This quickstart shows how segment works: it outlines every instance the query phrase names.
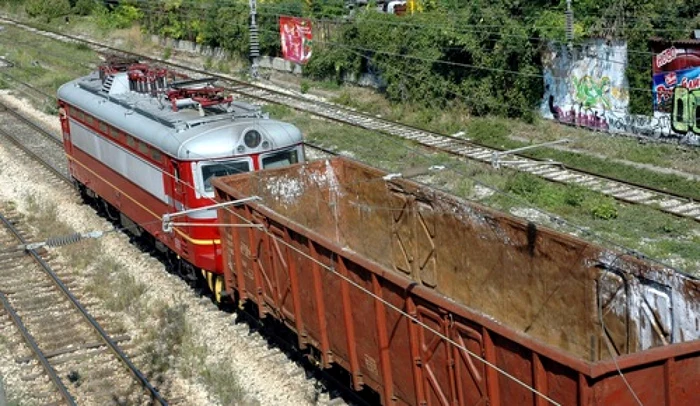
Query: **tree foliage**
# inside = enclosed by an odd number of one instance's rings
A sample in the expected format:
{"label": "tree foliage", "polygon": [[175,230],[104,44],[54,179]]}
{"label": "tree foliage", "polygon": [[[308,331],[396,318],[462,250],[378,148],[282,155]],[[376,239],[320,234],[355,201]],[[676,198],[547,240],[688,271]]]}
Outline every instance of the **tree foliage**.
{"label": "tree foliage", "polygon": [[39,0],[29,0],[25,2],[25,12],[31,17],[41,17],[45,19],[49,19],[70,14],[71,6],[69,0],[55,0],[51,1]]}
{"label": "tree foliage", "polygon": [[[411,15],[397,16],[377,13],[372,6],[358,8],[349,16],[343,0],[258,0],[257,18],[261,54],[276,56],[281,54],[278,21],[280,15],[311,17],[314,27],[313,57],[305,67],[304,74],[314,78],[343,80],[348,75],[373,72],[381,76],[386,96],[392,100],[420,103],[441,108],[453,103],[465,105],[475,114],[494,114],[529,118],[533,113],[543,93],[541,53],[549,41],[566,42],[566,0],[420,0],[422,12]],[[632,112],[649,114],[651,110],[651,58],[647,44],[650,37],[687,38],[691,29],[700,26],[700,0],[577,0],[573,3],[575,20],[574,31],[576,43],[589,38],[625,39],[628,43],[628,71]],[[139,21],[147,32],[223,48],[234,55],[247,59],[250,17],[248,0],[123,0],[114,10],[99,6],[93,11],[106,26],[117,28]],[[66,13],[67,0],[24,0],[25,8],[30,15],[50,18]],[[86,14],[90,0],[71,0],[74,12]],[[0,0],[0,3],[17,3],[23,0]]]}

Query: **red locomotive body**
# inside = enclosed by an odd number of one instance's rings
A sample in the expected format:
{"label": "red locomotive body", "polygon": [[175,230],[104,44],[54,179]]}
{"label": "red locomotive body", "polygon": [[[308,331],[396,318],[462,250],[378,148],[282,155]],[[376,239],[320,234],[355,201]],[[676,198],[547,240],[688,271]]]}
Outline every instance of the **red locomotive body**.
{"label": "red locomotive body", "polygon": [[[156,248],[167,254],[183,275],[193,280],[203,274],[217,295],[221,292],[222,262],[216,210],[205,208],[213,203],[214,192],[210,182],[214,176],[251,171],[303,161],[302,137],[300,131],[292,125],[270,119],[255,106],[234,101],[222,94],[223,89],[213,86],[213,79],[190,80],[144,64],[132,63],[109,63],[96,72],[63,85],[58,92],[64,143],[71,174],[78,188],[86,195],[97,200],[109,215],[136,234],[151,239]],[[187,215],[179,216],[171,232],[164,232],[162,222],[163,215],[187,211]]]}

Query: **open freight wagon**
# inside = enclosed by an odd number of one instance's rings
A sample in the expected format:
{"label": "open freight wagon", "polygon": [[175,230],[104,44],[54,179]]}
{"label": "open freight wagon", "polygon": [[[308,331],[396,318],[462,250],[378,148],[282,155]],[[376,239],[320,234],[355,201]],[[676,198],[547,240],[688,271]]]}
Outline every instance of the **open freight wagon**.
{"label": "open freight wagon", "polygon": [[226,291],[257,304],[261,317],[274,316],[297,332],[300,346],[317,348],[323,368],[335,363],[349,371],[356,389],[368,385],[379,393],[384,405],[547,405],[552,401],[562,405],[638,405],[635,396],[645,405],[700,405],[700,283],[687,275],[536,225],[407,180],[386,178],[386,172],[340,158],[216,179],[213,183],[222,202],[257,196],[261,199],[220,209]]}

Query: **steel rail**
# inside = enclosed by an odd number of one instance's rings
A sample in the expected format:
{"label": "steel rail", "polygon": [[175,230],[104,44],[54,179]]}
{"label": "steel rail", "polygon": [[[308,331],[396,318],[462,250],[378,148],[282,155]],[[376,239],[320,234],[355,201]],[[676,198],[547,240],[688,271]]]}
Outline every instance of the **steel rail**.
{"label": "steel rail", "polygon": [[50,138],[55,141],[60,145],[62,144],[62,139],[53,134],[51,131],[43,127],[22,114],[13,108],[4,103],[0,102],[0,113],[4,112],[8,112],[19,120],[46,136],[48,138]]}
{"label": "steel rail", "polygon": [[[61,180],[70,185],[73,186],[73,184],[69,176],[67,176],[58,168],[24,145],[18,138],[1,128],[0,129],[0,134],[6,137],[10,141],[31,157],[33,159],[40,162],[42,164]],[[53,140],[56,138],[52,136]]]}
{"label": "steel rail", "polygon": [[[53,281],[56,286],[61,290],[64,295],[79,311],[83,317],[93,328],[107,346],[130,371],[134,376],[150,393],[152,398],[164,406],[168,404],[166,400],[162,398],[158,391],[132,362],[104,330],[100,324],[95,320],[79,301],[70,291],[51,268],[35,250],[31,249],[25,251],[40,265],[42,269]],[[11,223],[0,213],[0,219],[5,225],[8,230],[23,244],[28,244],[28,242]]]}
{"label": "steel rail", "polygon": [[[52,38],[60,37],[90,45],[100,52],[105,50],[141,59],[155,61],[171,67],[216,78],[239,86],[226,89],[236,93],[259,100],[283,105],[333,121],[383,133],[412,141],[421,146],[452,155],[489,164],[492,153],[506,151],[500,148],[487,146],[473,141],[434,132],[406,124],[378,118],[369,114],[355,111],[343,106],[318,101],[257,85],[244,81],[150,56],[128,51],[76,36],[38,27],[5,17],[1,18],[14,24],[35,31],[42,31]],[[559,165],[561,169],[552,169],[549,160],[514,154],[523,160],[502,164],[506,168],[528,173],[556,183],[577,185],[631,204],[642,204],[670,214],[700,222],[700,205],[693,197],[591,171],[563,164]],[[290,99],[295,102],[284,101],[280,99]],[[304,104],[312,107],[303,107]]]}
{"label": "steel rail", "polygon": [[[71,406],[77,406],[77,404],[72,396],[68,391],[62,380],[58,376],[54,368],[52,367],[47,358],[34,339],[9,301],[4,293],[0,291],[0,300],[14,323],[17,327],[26,342],[30,347],[34,353],[65,401]],[[9,223],[6,218],[0,213],[0,218],[7,226]]]}

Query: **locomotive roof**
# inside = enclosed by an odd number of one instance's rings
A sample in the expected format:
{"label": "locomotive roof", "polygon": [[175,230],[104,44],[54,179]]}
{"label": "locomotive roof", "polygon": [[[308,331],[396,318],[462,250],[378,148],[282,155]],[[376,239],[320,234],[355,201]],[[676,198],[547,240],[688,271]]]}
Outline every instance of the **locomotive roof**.
{"label": "locomotive roof", "polygon": [[184,106],[176,110],[172,108],[171,101],[162,94],[155,95],[129,90],[129,79],[126,72],[117,72],[105,85],[97,71],[87,76],[76,79],[61,86],[58,91],[58,98],[127,133],[161,150],[172,157],[185,160],[218,159],[242,154],[235,151],[243,142],[244,134],[251,130],[257,130],[269,144],[266,148],[246,149],[243,154],[262,152],[278,149],[301,142],[302,138],[300,130],[292,124],[270,119],[255,106],[245,103],[235,102],[198,109]]}

